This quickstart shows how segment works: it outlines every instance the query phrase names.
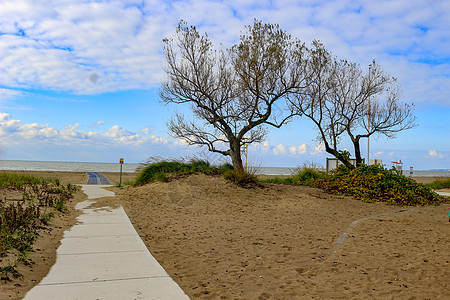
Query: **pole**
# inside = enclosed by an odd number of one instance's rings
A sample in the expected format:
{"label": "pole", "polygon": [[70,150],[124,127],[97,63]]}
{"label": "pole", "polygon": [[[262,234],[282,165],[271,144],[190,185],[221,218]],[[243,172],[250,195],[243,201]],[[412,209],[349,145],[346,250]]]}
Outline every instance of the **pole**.
{"label": "pole", "polygon": [[122,167],[124,162],[124,158],[120,158],[119,162],[120,164],[120,180],[119,187],[121,187],[122,177]]}
{"label": "pole", "polygon": [[[368,138],[367,143],[367,160],[366,165],[370,165],[369,156],[369,144],[370,136],[368,135],[367,140]],[[368,99],[368,128],[369,128],[370,120],[370,96]],[[369,129],[368,130],[368,134],[369,134]]]}
{"label": "pole", "polygon": [[119,187],[121,187],[122,177],[122,168],[123,164],[120,164],[120,180]]}
{"label": "pole", "polygon": [[367,144],[367,163],[365,164],[369,165],[370,164],[369,157],[369,141],[370,137],[368,137]]}

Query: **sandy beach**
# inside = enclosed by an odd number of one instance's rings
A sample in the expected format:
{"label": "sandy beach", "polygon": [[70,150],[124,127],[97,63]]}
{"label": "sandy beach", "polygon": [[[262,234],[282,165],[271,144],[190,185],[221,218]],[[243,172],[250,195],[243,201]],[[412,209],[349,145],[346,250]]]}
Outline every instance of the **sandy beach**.
{"label": "sandy beach", "polygon": [[[389,206],[380,203],[370,204],[355,200],[350,197],[331,195],[310,187],[264,184],[262,188],[243,189],[226,182],[223,178],[200,175],[194,175],[165,183],[156,183],[139,187],[111,188],[118,196],[101,200],[97,205],[121,204],[150,251],[172,277],[192,299],[320,299],[341,298],[364,299],[369,297],[379,299],[448,299],[450,295],[450,224],[448,218],[449,204],[426,207],[407,207]],[[84,183],[87,178],[80,174],[57,172],[60,180],[80,180],[72,183]],[[24,275],[22,286],[29,286],[26,282],[40,278],[31,272]],[[31,256],[51,253],[50,247]],[[102,173],[113,181],[113,175]]]}

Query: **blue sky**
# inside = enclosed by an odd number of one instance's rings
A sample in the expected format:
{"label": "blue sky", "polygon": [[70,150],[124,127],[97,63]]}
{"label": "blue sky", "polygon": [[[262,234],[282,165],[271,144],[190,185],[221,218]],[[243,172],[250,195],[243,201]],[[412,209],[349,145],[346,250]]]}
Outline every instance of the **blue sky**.
{"label": "blue sky", "polygon": [[[152,1],[26,0],[2,0],[0,4],[0,159],[17,160],[116,162],[123,156],[126,162],[141,162],[150,156],[177,157],[196,155],[219,161],[223,158],[199,148],[187,147],[184,142],[169,137],[165,124],[174,111],[186,112],[186,107],[165,106],[158,101],[158,89],[164,78],[162,48],[162,39],[171,35],[180,19],[198,27],[200,32],[207,32],[215,45],[227,47],[235,43],[243,29],[256,18],[268,23],[278,23],[283,29],[308,44],[314,39],[321,40],[334,55],[366,66],[374,59],[402,84],[403,102],[414,103],[418,127],[399,133],[396,139],[372,138],[370,142],[370,157],[382,159],[387,166],[399,159],[416,169],[450,169],[450,1],[312,1],[259,1],[243,0],[221,1]],[[265,143],[250,147],[249,160],[254,165],[295,167],[305,162],[325,163],[326,155],[313,127],[307,120],[298,119],[281,129],[271,129]],[[352,149],[349,142],[342,140],[342,148]],[[364,140],[362,149],[364,158],[368,149]]]}

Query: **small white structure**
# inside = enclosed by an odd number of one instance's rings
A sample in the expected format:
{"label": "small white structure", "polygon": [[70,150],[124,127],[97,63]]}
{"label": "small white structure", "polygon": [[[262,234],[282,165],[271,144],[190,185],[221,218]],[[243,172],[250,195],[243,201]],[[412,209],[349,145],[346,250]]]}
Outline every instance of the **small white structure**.
{"label": "small white structure", "polygon": [[[326,161],[326,171],[328,172],[337,168],[339,166],[344,164],[336,158],[327,158]],[[356,167],[356,159],[350,159],[350,163],[354,166]],[[363,164],[365,160],[363,158]]]}
{"label": "small white structure", "polygon": [[393,168],[395,168],[401,175],[402,173],[403,163],[400,159],[397,163],[397,161],[393,161],[392,164],[393,164]]}

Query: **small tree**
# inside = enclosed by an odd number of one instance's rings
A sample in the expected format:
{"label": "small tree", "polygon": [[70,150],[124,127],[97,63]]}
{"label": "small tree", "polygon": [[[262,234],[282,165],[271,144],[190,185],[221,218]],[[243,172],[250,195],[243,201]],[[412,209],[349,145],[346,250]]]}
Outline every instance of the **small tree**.
{"label": "small tree", "polygon": [[[324,143],[326,151],[334,156],[349,168],[355,168],[350,162],[346,151],[339,150],[339,143],[345,132],[353,143],[357,165],[362,163],[360,147],[360,139],[369,137],[374,134],[383,134],[392,139],[397,132],[414,127],[414,118],[411,113],[412,105],[400,104],[400,90],[396,79],[385,74],[379,65],[374,62],[369,66],[368,72],[364,73],[358,65],[344,60],[339,60],[331,55],[320,42],[314,41],[308,52],[306,88],[295,92],[289,102],[292,110],[311,119],[315,124],[319,132],[319,137]],[[364,133],[355,133],[359,130]]]}
{"label": "small tree", "polygon": [[390,76],[384,72],[380,66],[373,61],[369,66],[369,70],[364,74],[360,69],[358,65],[345,62],[337,63],[336,75],[332,83],[331,97],[337,101],[341,107],[341,125],[345,130],[353,145],[357,165],[362,163],[360,144],[361,138],[368,138],[375,134],[379,134],[384,135],[389,138],[394,138],[397,133],[415,126],[415,117],[412,115],[413,105],[400,102],[400,87],[396,78]]}
{"label": "small tree", "polygon": [[308,54],[305,71],[306,74],[305,87],[297,90],[290,95],[288,102],[291,110],[302,116],[309,118],[316,126],[318,130],[319,138],[324,144],[326,152],[330,153],[351,169],[352,167],[345,152],[339,150],[338,148],[341,136],[345,131],[343,124],[342,107],[337,100],[331,97],[333,86],[330,84],[334,79],[336,75],[336,67],[337,61],[324,47],[319,41],[313,41],[312,46],[307,52]]}
{"label": "small tree", "polygon": [[[240,42],[228,49],[215,51],[207,35],[200,35],[194,26],[188,26],[183,22],[179,22],[174,39],[164,39],[164,50],[166,61],[165,70],[169,79],[160,88],[160,97],[164,103],[189,104],[194,115],[201,123],[186,120],[182,114],[177,113],[168,123],[168,127],[173,136],[184,139],[190,145],[207,146],[209,151],[231,157],[234,168],[240,172],[244,171],[241,155],[241,147],[246,144],[263,141],[267,133],[267,126],[281,127],[292,116],[291,112],[282,110],[282,101],[288,93],[300,87],[304,79],[303,58],[304,45],[293,39],[277,25],[265,24],[255,20],[253,26],[248,26],[246,34],[240,36]],[[274,107],[278,102],[279,114],[274,113]]]}

